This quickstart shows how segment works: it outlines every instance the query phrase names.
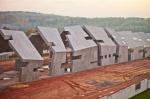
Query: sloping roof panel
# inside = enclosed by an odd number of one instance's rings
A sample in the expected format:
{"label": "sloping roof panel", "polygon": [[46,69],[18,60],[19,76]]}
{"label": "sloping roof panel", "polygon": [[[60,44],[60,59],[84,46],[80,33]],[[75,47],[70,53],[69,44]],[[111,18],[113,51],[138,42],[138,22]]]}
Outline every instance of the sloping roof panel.
{"label": "sloping roof panel", "polygon": [[32,44],[28,38],[25,34],[25,33],[21,31],[7,30],[1,29],[1,33],[4,33],[2,34],[6,40],[6,38],[9,39],[8,37],[11,37],[11,39],[12,40],[9,40],[10,45],[12,49],[16,51],[16,52],[20,57],[23,61],[39,60],[43,60],[43,58],[41,56]]}
{"label": "sloping roof panel", "polygon": [[144,32],[135,32],[134,34],[137,38],[138,36],[139,41],[146,47],[149,47],[150,45],[150,41],[147,39],[149,39]]}
{"label": "sloping roof panel", "polygon": [[88,40],[84,37],[88,37],[88,34],[87,36],[86,31],[85,33],[81,26],[68,26],[70,27],[65,27],[64,30],[69,32],[71,34],[67,35],[68,39],[72,46],[73,50],[80,50],[88,48],[97,46],[94,41],[90,39]]}
{"label": "sloping roof panel", "polygon": [[111,39],[111,37],[110,39],[104,29],[100,27],[88,26],[84,26],[85,28],[92,37],[96,40],[101,40],[104,42],[100,44],[104,45],[108,45],[115,46],[115,44]]}
{"label": "sloping roof panel", "polygon": [[122,41],[126,42],[129,48],[132,48],[142,46],[143,48],[144,45],[140,42],[139,42],[137,37],[130,31],[120,31],[122,32],[117,32],[120,36],[122,40]]}
{"label": "sloping roof panel", "polygon": [[127,46],[127,44],[123,41],[122,40],[120,36],[115,30],[108,28],[106,28],[107,32],[109,32],[109,33],[117,43],[119,46]]}
{"label": "sloping roof panel", "polygon": [[38,26],[37,28],[39,32],[38,32],[42,38],[48,46],[52,46],[51,45],[53,42],[52,48],[55,50],[53,51],[60,52],[66,52],[66,49],[64,45],[60,36],[60,34],[56,28],[44,27]]}

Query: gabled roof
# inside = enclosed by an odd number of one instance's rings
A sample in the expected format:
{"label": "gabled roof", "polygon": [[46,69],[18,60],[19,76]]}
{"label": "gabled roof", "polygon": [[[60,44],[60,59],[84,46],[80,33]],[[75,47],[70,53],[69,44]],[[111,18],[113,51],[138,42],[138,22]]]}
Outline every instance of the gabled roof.
{"label": "gabled roof", "polygon": [[80,50],[88,48],[97,46],[94,41],[90,39],[86,39],[86,37],[89,37],[85,31],[83,30],[81,26],[68,26],[70,27],[66,27],[65,26],[64,31],[68,31],[69,33],[67,36],[68,39],[74,51]]}
{"label": "gabled roof", "polygon": [[6,30],[2,29],[1,28],[0,33],[6,40],[9,39],[9,43],[11,48],[15,51],[24,62],[35,60],[43,60],[43,58],[41,56],[32,44],[28,38],[25,34],[24,32],[20,31],[10,30]]}
{"label": "gabled roof", "polygon": [[51,46],[52,44],[52,49],[56,52],[66,52],[66,49],[60,36],[60,34],[56,28],[44,27],[39,26],[37,27],[38,31],[39,34],[48,46]]}
{"label": "gabled roof", "polygon": [[114,39],[116,43],[120,46],[127,46],[127,43],[123,41],[122,40],[120,36],[114,29],[106,28],[105,29],[109,35],[113,38],[113,41]]}
{"label": "gabled roof", "polygon": [[122,32],[117,32],[120,36],[122,40],[122,41],[126,42],[129,48],[139,47],[140,46],[144,47],[144,46],[134,34],[130,31],[120,31]]}
{"label": "gabled roof", "polygon": [[115,46],[115,43],[111,40],[110,36],[109,38],[107,34],[104,29],[104,28],[92,26],[84,26],[85,29],[93,39],[97,41],[97,40],[101,40],[102,42],[99,43],[102,45],[106,45]]}
{"label": "gabled roof", "polygon": [[150,40],[148,36],[143,32],[135,32],[134,35],[138,38],[141,43],[143,43],[144,47],[149,47],[150,45]]}

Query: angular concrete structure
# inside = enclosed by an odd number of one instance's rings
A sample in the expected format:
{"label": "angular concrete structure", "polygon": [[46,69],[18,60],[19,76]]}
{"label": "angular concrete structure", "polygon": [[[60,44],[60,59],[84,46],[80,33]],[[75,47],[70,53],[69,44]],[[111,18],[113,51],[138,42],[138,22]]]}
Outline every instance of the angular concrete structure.
{"label": "angular concrete structure", "polygon": [[44,27],[42,27],[38,26],[37,29],[37,33],[42,39],[47,46],[49,50],[49,56],[50,58],[49,69],[50,67],[49,71],[50,69],[49,75],[54,75],[52,76],[61,75],[65,73],[65,67],[64,69],[62,65],[66,63],[66,49],[61,38],[60,34],[56,28]]}
{"label": "angular concrete structure", "polygon": [[135,32],[134,34],[138,39],[138,41],[142,43],[143,46],[144,44],[143,57],[144,58],[145,58],[149,56],[150,56],[150,40],[148,36],[146,36],[148,35],[143,32]]}
{"label": "angular concrete structure", "polygon": [[[24,82],[29,82],[35,80],[37,80],[39,75],[37,68],[38,69],[41,65],[42,67],[42,63],[43,59],[32,44],[28,38],[25,34],[24,32],[20,31],[11,30],[7,30],[1,29],[0,32],[0,36],[4,38],[2,39],[5,40],[9,43],[6,43],[9,44],[10,48],[14,51],[15,51],[19,58],[16,62],[16,67],[18,71],[19,69],[20,73],[20,80]],[[9,45],[5,45],[7,46]]]}
{"label": "angular concrete structure", "polygon": [[105,30],[108,35],[116,45],[117,48],[116,53],[118,57],[116,57],[117,59],[116,58],[116,63],[118,63],[127,62],[128,60],[128,44],[127,46],[126,42],[122,41],[119,35],[115,30],[107,28],[105,28]]}
{"label": "angular concrete structure", "polygon": [[128,59],[129,61],[138,59],[142,59],[143,57],[143,52],[144,46],[134,34],[130,31],[121,31],[123,32],[118,32],[118,33],[120,36],[123,42],[125,42],[128,46]]}
{"label": "angular concrete structure", "polygon": [[63,39],[66,46],[68,48],[72,49],[71,59],[72,61],[72,65],[73,63],[71,70],[73,72],[84,71],[82,70],[90,69],[94,68],[98,66],[97,63],[97,51],[98,49],[96,44],[82,28],[81,26],[69,26],[64,28],[64,32],[62,34]]}
{"label": "angular concrete structure", "polygon": [[84,26],[84,30],[89,34],[96,43],[98,47],[98,64],[101,65],[108,65],[112,64],[117,63],[117,57],[118,57],[116,53],[116,46],[114,42],[112,41],[110,37],[109,38],[107,34],[104,29],[105,28],[90,26]]}

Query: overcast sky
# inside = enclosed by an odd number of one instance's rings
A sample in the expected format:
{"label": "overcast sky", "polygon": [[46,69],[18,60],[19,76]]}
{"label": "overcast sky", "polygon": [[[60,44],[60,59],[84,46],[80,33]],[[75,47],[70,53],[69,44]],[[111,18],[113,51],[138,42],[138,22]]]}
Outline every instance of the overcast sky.
{"label": "overcast sky", "polygon": [[68,16],[72,16],[91,17],[150,17],[150,0],[0,0],[0,11],[22,11],[39,12],[44,13],[61,15]]}

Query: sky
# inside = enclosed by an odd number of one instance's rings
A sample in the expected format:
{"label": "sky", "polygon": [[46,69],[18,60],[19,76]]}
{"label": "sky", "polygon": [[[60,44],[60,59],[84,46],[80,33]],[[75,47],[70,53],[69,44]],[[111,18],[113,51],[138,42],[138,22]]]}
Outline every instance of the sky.
{"label": "sky", "polygon": [[54,14],[66,16],[70,16],[77,17],[77,16],[82,17],[143,17],[145,18],[150,17],[150,0],[0,0],[0,11],[22,11],[37,12],[49,14]]}

